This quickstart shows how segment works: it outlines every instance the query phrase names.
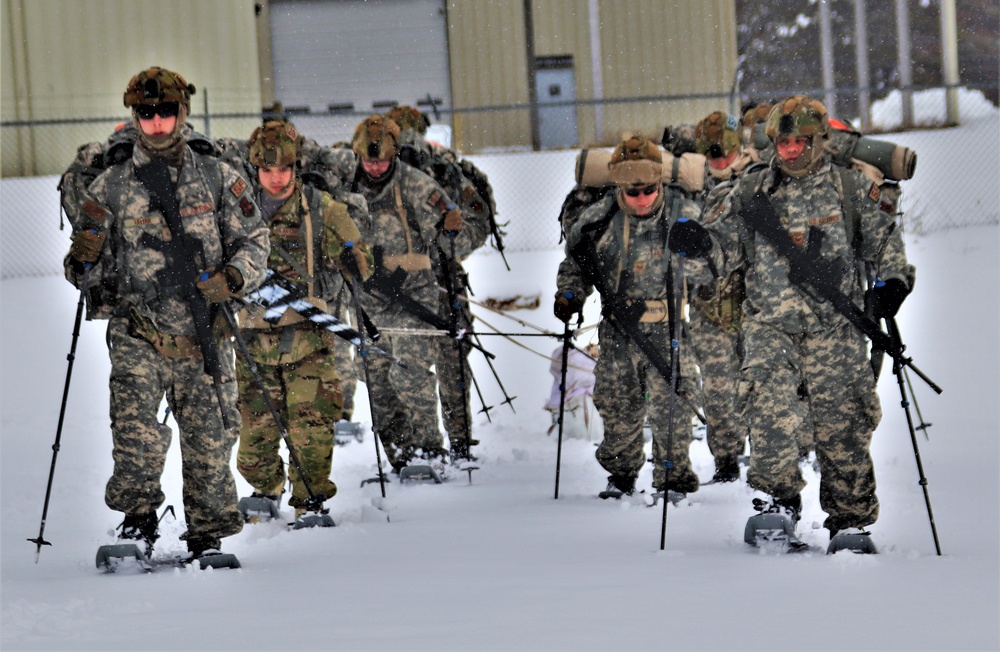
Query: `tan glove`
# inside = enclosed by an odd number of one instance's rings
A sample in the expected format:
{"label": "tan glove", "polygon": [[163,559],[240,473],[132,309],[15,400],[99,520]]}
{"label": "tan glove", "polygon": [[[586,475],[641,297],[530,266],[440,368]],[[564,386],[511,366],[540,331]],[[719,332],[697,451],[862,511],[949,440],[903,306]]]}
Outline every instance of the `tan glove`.
{"label": "tan glove", "polygon": [[456,232],[462,229],[463,223],[461,212],[455,208],[451,208],[445,215],[443,222],[443,229],[446,231]]}
{"label": "tan glove", "polygon": [[106,232],[95,230],[81,230],[73,233],[71,237],[72,242],[69,253],[72,258],[82,263],[94,263],[98,260],[106,238]]}
{"label": "tan glove", "polygon": [[222,270],[210,270],[202,274],[197,282],[196,286],[210,303],[220,303],[230,299],[243,287],[243,279],[241,274],[235,267],[227,266]]}

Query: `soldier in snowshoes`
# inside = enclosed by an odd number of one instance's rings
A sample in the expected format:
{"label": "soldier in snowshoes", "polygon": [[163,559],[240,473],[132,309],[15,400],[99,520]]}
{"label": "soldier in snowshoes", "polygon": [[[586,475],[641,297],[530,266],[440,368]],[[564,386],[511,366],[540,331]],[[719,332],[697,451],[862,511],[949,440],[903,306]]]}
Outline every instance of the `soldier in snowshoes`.
{"label": "soldier in snowshoes", "polygon": [[[449,266],[450,252],[439,251],[431,260],[440,288],[451,288],[457,296],[467,295],[467,275],[460,262],[484,244],[490,231],[491,199],[480,194],[476,187],[464,174],[457,153],[439,144],[427,141],[425,137],[429,123],[427,116],[414,107],[397,106],[385,115],[399,125],[401,132],[400,159],[435,179],[456,203],[462,214],[463,234],[466,244],[463,251],[456,253],[459,259]],[[438,338],[436,366],[443,424],[449,440],[450,454],[453,461],[472,458],[467,443],[477,444],[477,440],[471,439],[472,415],[470,403],[472,371],[467,359],[471,348],[463,341],[452,338]],[[457,330],[471,329],[471,315],[465,304],[457,307]],[[443,319],[451,321],[453,317],[449,293],[440,292],[439,313]],[[450,242],[438,240],[438,247],[450,247]]]}
{"label": "soldier in snowshoes", "polygon": [[[692,410],[685,398],[697,396],[696,378],[681,374],[672,427],[669,412],[671,384],[626,332],[627,327],[635,327],[667,357],[670,349],[669,301],[671,297],[666,281],[670,256],[666,248],[668,228],[679,218],[698,219],[699,206],[678,189],[662,184],[662,155],[659,148],[645,137],[633,136],[621,142],[610,157],[609,170],[616,189],[587,209],[574,222],[567,238],[567,256],[559,267],[554,314],[566,323],[579,313],[594,284],[588,281],[589,274],[598,273],[608,291],[627,303],[629,324],[618,324],[618,317],[605,314],[599,328],[600,356],[597,363],[594,402],[604,422],[604,436],[595,454],[600,465],[610,473],[606,495],[631,494],[645,460],[643,426],[646,416],[652,431],[653,487],[657,492],[691,493],[699,489],[699,479],[691,467],[689,449],[692,437]],[[577,254],[581,247],[592,248],[599,270],[585,270]],[[663,461],[672,461],[672,468],[666,469]],[[607,305],[610,298],[602,295],[602,304]]]}
{"label": "soldier in snowshoes", "polygon": [[[714,278],[708,273],[698,282],[689,283],[691,342],[697,358],[703,385],[705,415],[707,423],[706,439],[715,462],[714,482],[726,483],[740,480],[739,455],[743,452],[746,433],[735,414],[735,398],[736,376],[740,367],[740,333],[744,292],[742,270],[723,278]],[[713,203],[727,194],[733,182],[754,159],[741,148],[740,123],[735,116],[719,111],[710,114],[695,126],[695,150],[707,158],[706,188],[710,190],[705,203]]]}
{"label": "soldier in snowshoes", "polygon": [[111,415],[114,471],[106,487],[106,505],[125,514],[121,537],[145,541],[148,549],[157,537],[157,509],[165,499],[160,482],[172,430],[158,421],[157,412],[164,393],[180,432],[187,546],[193,558],[219,548],[222,538],[240,532],[244,522],[236,506],[236,485],[230,469],[230,456],[238,436],[240,421],[231,343],[210,322],[216,312],[210,306],[257,287],[265,275],[269,238],[246,182],[228,165],[192,150],[181,133],[195,88],[174,72],[154,66],[133,76],[123,96],[140,136],[129,156],[102,172],[89,187],[80,210],[86,219],[75,225],[70,250],[65,260],[67,279],[93,296],[109,319]]}
{"label": "soldier in snowshoes", "polygon": [[[882,415],[863,335],[831,301],[819,298],[812,281],[832,286],[859,306],[864,298],[876,319],[893,317],[914,284],[914,268],[907,262],[903,240],[893,216],[879,209],[879,187],[856,172],[832,166],[826,146],[830,129],[826,108],[814,99],[796,95],[773,106],[765,129],[776,150],[767,169],[743,175],[723,202],[704,216],[706,230],[694,222],[671,233],[670,249],[711,259],[723,274],[744,269],[746,282],[744,334],[745,354],[738,386],[737,411],[750,433],[751,454],[747,483],[770,496],[773,509],[785,512],[794,523],[801,515],[804,481],[799,465],[804,446],[814,445],[821,473],[820,505],[828,515],[824,525],[832,535],[847,528],[863,528],[877,521],[879,505],[869,444]],[[866,261],[879,275],[867,296],[857,262]],[[796,252],[810,252],[812,264],[805,268]],[[779,254],[779,236],[789,239]],[[788,254],[801,261],[792,266]]]}
{"label": "soldier in snowshoes", "polygon": [[[256,378],[242,356],[236,362],[243,422],[236,467],[258,496],[279,502],[286,482],[286,469],[280,454],[281,436],[258,382],[262,383],[276,406],[301,469],[290,462],[287,474],[292,489],[288,503],[300,515],[308,511],[320,511],[324,502],[337,494],[336,484],[330,479],[335,425],[342,415],[341,385],[332,354],[336,336],[289,307],[276,324],[264,320],[262,311],[251,306],[240,312],[240,323],[258,373]],[[303,183],[300,176],[301,136],[292,123],[272,118],[252,133],[248,142],[248,160],[254,171],[256,196],[263,220],[270,230],[271,253],[267,262],[276,279],[289,282],[309,304],[327,312],[324,287],[332,276],[360,271],[362,281],[368,278],[374,260],[346,206],[322,190]]]}
{"label": "soldier in snowshoes", "polygon": [[[448,451],[438,425],[435,377],[431,369],[438,357],[437,338],[446,331],[447,322],[439,323],[440,291],[434,271],[433,256],[451,256],[450,236],[454,238],[458,257],[471,251],[471,238],[463,227],[462,214],[441,186],[429,176],[397,159],[401,143],[399,125],[379,114],[359,122],[351,143],[356,162],[349,177],[352,191],[363,194],[368,203],[370,217],[358,226],[375,253],[375,268],[362,296],[362,304],[383,333],[379,345],[406,363],[405,369],[380,356],[367,360],[371,383],[369,390],[379,434],[393,469],[398,472],[417,457],[443,467],[448,461]],[[389,333],[394,328],[405,332]]]}

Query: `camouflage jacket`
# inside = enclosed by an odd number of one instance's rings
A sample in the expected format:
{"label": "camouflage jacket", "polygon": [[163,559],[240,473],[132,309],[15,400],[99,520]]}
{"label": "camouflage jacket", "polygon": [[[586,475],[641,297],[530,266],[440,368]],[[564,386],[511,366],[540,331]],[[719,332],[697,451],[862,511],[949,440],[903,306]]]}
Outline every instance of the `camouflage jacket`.
{"label": "camouflage jacket", "polygon": [[810,228],[818,229],[825,235],[820,253],[827,260],[842,259],[844,272],[839,288],[860,306],[863,295],[863,277],[858,271],[867,265],[880,279],[896,278],[913,287],[915,270],[907,261],[902,235],[893,216],[879,209],[879,188],[859,173],[845,170],[843,174],[857,175],[852,196],[843,198],[843,202],[853,202],[858,217],[853,233],[853,243],[849,243],[845,216],[848,212],[841,200],[843,189],[828,159],[813,174],[797,179],[780,175],[773,160],[771,166],[761,172],[742,176],[721,203],[705,213],[703,223],[711,232],[715,245],[710,255],[724,276],[741,268],[745,273],[747,298],[743,305],[747,319],[768,323],[788,333],[808,333],[838,327],[846,321],[828,302],[811,297],[788,280],[789,264],[765,239],[757,238],[739,215],[745,197],[749,198],[757,188],[774,189],[769,199],[796,245],[805,246]]}
{"label": "camouflage jacket", "polygon": [[[400,155],[400,159],[431,177],[443,188],[449,197],[457,201],[457,206],[462,213],[465,248],[459,251],[456,244],[456,254],[462,260],[484,244],[490,232],[490,209],[486,199],[481,196],[469,179],[464,176],[457,157],[454,152],[442,146],[420,139],[403,146]],[[444,270],[435,270],[440,274]]]}
{"label": "camouflage jacket", "polygon": [[[600,201],[586,209],[572,227],[566,245],[567,256],[559,266],[557,284],[559,292],[572,291],[575,295],[586,297],[593,291],[592,285],[587,283],[579,265],[569,252],[581,242],[596,235],[595,249],[600,266],[601,275],[610,289],[631,300],[667,300],[669,296],[666,281],[670,257],[666,255],[666,239],[669,226],[680,217],[697,220],[700,211],[697,204],[679,192],[666,189],[665,201],[656,213],[647,217],[627,216],[617,205],[616,193],[611,193]],[[607,226],[601,230],[600,224],[606,221]]]}
{"label": "camouflage jacket", "polygon": [[[369,206],[369,216],[359,223],[363,239],[378,253],[375,258],[376,266],[383,265],[375,272],[388,274],[401,267],[406,271],[406,279],[399,292],[419,301],[426,307],[437,312],[439,300],[437,280],[434,271],[438,256],[450,257],[450,244],[441,226],[444,215],[453,204],[443,188],[429,176],[397,159],[387,182],[380,183],[375,190],[356,180],[356,189],[364,194]],[[470,236],[464,228],[455,237],[456,253],[471,250]],[[370,307],[376,311],[390,310],[398,313],[401,309],[380,304]]]}
{"label": "camouflage jacket", "polygon": [[[162,276],[169,264],[162,250],[171,237],[166,221],[158,210],[151,210],[148,190],[136,179],[135,169],[150,162],[149,156],[137,146],[129,159],[104,171],[90,186],[84,208],[89,223],[79,227],[101,229],[108,235],[100,259],[86,275],[88,290],[111,309],[107,315],[121,317],[139,315],[159,332],[172,335],[193,336],[195,332],[190,310],[176,289],[163,283]],[[233,168],[213,157],[195,153],[190,147],[185,147],[181,166],[175,179],[180,214],[186,234],[196,240],[201,249],[194,264],[199,270],[207,270],[223,264],[235,267],[243,278],[243,291],[254,290],[264,278],[269,247],[268,235],[247,183]],[[65,261],[67,278],[79,288],[84,278],[68,255]]]}

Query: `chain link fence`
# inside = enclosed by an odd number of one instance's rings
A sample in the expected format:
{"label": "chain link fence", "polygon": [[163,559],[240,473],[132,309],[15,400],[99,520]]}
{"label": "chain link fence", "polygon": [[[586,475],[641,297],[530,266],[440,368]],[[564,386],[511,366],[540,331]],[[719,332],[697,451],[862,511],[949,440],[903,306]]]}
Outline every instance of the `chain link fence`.
{"label": "chain link fence", "polygon": [[[917,129],[898,133],[901,100],[897,91],[872,105],[873,137],[894,142],[912,149],[919,155],[914,178],[903,183],[903,227],[917,236],[945,229],[1000,224],[1000,112],[980,91],[960,88],[960,126],[945,126],[945,90],[928,89],[914,93],[913,108]],[[507,252],[556,249],[559,245],[558,213],[565,197],[573,186],[577,148],[536,152],[516,150],[483,152],[465,156],[487,174],[493,187]],[[69,245],[69,230],[60,230],[61,221],[56,176],[0,179],[0,270],[3,278],[62,274],[61,260]],[[35,149],[53,149],[62,152],[68,167],[79,144],[106,139],[121,120],[90,120],[32,123]],[[364,115],[302,115],[290,116],[302,132],[324,145],[349,139],[355,125]],[[194,116],[192,126],[214,137],[247,137],[259,120],[259,116]],[[976,179],[954,178],[950,172],[957,157],[981,157],[983,174]],[[27,130],[27,124],[1,124],[4,150]],[[992,199],[983,202],[982,183],[992,183]],[[658,140],[670,117],[665,116],[659,133],[648,133]],[[719,97],[719,108],[729,106],[728,98]],[[503,107],[504,112],[527,109]]]}

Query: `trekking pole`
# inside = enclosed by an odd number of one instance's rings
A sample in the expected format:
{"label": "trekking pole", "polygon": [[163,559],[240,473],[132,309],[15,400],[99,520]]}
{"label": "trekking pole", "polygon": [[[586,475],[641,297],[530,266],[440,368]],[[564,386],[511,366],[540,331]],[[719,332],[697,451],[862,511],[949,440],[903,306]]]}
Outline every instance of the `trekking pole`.
{"label": "trekking pole", "polygon": [[924,431],[925,436],[925,440],[929,441],[928,428],[934,424],[925,421],[922,416],[913,387],[911,383],[907,369],[904,366],[903,371],[906,384],[920,423],[915,429]]}
{"label": "trekking pole", "polygon": [[36,551],[35,564],[39,562],[42,545],[53,545],[44,539],[44,531],[46,524],[54,475],[66,410],[68,395],[82,318],[84,310],[87,282],[89,274],[89,265],[82,278],[80,295],[78,301],[72,334],[70,351],[67,356],[68,363],[57,426],[55,440],[52,446],[52,455],[38,537],[26,539],[36,544]]}
{"label": "trekking pole", "polygon": [[[560,388],[560,401],[558,423],[557,456],[556,464],[554,500],[559,498],[559,486],[561,463],[561,449],[563,437],[567,375],[568,365],[568,356],[572,331],[570,325],[571,318],[565,322],[562,336],[563,346],[561,354]],[[565,292],[567,300],[573,298],[573,292]],[[582,310],[578,318],[578,326],[582,321]]]}
{"label": "trekking pole", "polygon": [[466,370],[467,361],[464,347],[459,336],[459,313],[461,305],[457,298],[458,290],[458,280],[455,239],[458,231],[447,231],[449,241],[451,258],[445,261],[449,268],[449,301],[451,328],[451,336],[455,339],[454,344],[459,370],[459,386],[461,397],[461,408],[463,416],[463,427],[466,444],[466,461],[472,461],[472,450],[471,424],[469,412],[468,385],[466,375]]}
{"label": "trekking pole", "polygon": [[[905,411],[911,442],[913,447],[919,478],[919,483],[922,489],[925,500],[928,516],[936,550],[938,556],[942,555],[928,491],[928,482],[924,473],[920,456],[917,439],[907,397],[903,373],[904,368],[902,355],[893,357],[893,372],[896,377],[901,396],[901,405]],[[902,343],[897,325],[894,317],[886,319],[888,333],[899,345],[899,351],[903,349]]]}
{"label": "trekking pole", "polygon": [[[370,377],[367,338],[363,328],[358,327],[360,343],[358,350],[361,357],[365,378],[365,383],[369,398],[374,443],[376,455],[378,474],[382,498],[386,498],[385,478],[379,446],[379,430]],[[361,275],[352,251],[348,255],[342,257],[350,269],[350,278],[344,277],[350,288],[353,303],[359,325],[364,314],[360,300],[360,292],[358,285]],[[349,241],[344,243],[345,251],[353,249],[354,243]]]}
{"label": "trekking pole", "polygon": [[684,257],[679,255],[677,276],[680,280],[673,278],[673,268],[672,263],[668,261],[668,286],[671,310],[669,316],[671,364],[670,392],[668,402],[668,409],[667,448],[663,462],[664,469],[663,502],[660,544],[660,550],[665,550],[665,543],[669,498],[669,493],[667,477],[674,465],[672,461],[666,458],[672,457],[673,443],[675,431],[675,417],[680,361],[680,341],[681,333],[680,324],[681,302],[681,293],[678,286],[683,287],[684,269]]}
{"label": "trekking pole", "polygon": [[318,500],[310,487],[287,430],[282,421],[273,400],[264,383],[257,366],[251,355],[234,316],[228,304],[224,302],[219,304],[236,341],[237,345],[247,364],[249,370],[262,395],[268,409],[288,450],[289,459],[297,472],[309,497],[306,509],[318,511],[322,509],[322,502]]}

